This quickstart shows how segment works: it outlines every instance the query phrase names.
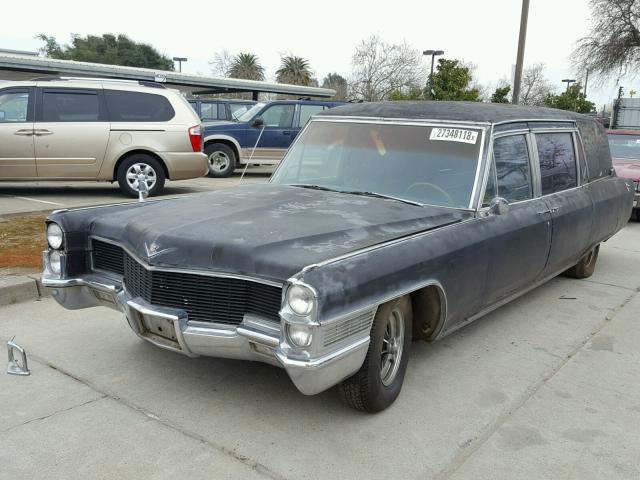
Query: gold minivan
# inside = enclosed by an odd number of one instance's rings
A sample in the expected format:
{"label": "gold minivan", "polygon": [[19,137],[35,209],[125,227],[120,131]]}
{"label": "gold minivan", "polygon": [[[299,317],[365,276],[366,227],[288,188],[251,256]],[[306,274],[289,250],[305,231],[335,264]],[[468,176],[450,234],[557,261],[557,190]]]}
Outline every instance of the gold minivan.
{"label": "gold minivan", "polygon": [[207,156],[202,152],[202,128],[198,116],[179,92],[165,88],[158,84],[136,81],[55,77],[28,81],[0,83],[0,181],[70,180],[117,181],[122,191],[129,196],[138,196],[139,186],[146,182],[149,195],[160,194],[166,179],[177,180],[200,177],[208,172]]}

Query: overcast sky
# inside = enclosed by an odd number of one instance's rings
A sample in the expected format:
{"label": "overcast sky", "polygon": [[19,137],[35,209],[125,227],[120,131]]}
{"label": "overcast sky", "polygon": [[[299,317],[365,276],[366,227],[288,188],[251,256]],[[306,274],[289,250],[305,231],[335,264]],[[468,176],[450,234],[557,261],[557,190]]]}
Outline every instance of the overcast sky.
{"label": "overcast sky", "polygon": [[[223,2],[167,2],[145,6],[142,2],[114,0],[107,2],[68,1],[58,2],[34,0],[27,4],[19,2],[5,2],[2,15],[4,20],[0,32],[0,48],[35,50],[43,44],[33,37],[39,33],[55,36],[61,43],[68,42],[71,34],[125,33],[135,40],[150,43],[168,56],[181,56],[190,59],[183,67],[184,72],[208,74],[211,70],[209,63],[217,51],[250,52],[257,54],[267,70],[269,80],[279,66],[280,54],[290,53],[307,58],[320,81],[329,71],[348,76],[354,47],[363,39],[377,33],[387,42],[398,43],[405,41],[417,49],[443,49],[447,58],[464,59],[477,65],[476,75],[479,83],[493,86],[501,78],[510,78],[516,56],[521,0],[461,0],[451,1],[417,0],[369,1],[327,0],[312,2],[299,0]],[[588,32],[590,16],[587,0],[531,0],[524,65],[543,62],[547,65],[547,76],[562,89],[561,79],[574,76],[570,69],[568,58],[576,40]],[[590,82],[587,95],[601,110],[603,103],[609,103],[617,92],[617,85],[612,81],[598,88]],[[640,91],[640,79],[632,81],[622,79],[620,84]]]}

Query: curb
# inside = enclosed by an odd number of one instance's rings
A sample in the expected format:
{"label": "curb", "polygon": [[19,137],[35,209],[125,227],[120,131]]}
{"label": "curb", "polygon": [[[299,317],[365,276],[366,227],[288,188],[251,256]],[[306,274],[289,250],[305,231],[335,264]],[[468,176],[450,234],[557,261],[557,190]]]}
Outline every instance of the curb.
{"label": "curb", "polygon": [[37,276],[8,276],[0,277],[0,307],[31,300],[37,300],[43,297],[49,297],[49,292],[42,285]]}

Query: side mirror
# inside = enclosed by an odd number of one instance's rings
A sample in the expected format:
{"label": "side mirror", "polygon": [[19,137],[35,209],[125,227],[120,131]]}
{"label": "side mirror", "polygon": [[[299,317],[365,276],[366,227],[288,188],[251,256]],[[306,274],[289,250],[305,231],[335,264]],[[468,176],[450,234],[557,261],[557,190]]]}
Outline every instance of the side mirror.
{"label": "side mirror", "polygon": [[490,213],[494,215],[503,215],[508,213],[510,207],[509,203],[505,198],[501,197],[495,197],[491,200],[489,209]]}
{"label": "side mirror", "polygon": [[264,121],[263,121],[262,117],[259,116],[255,118],[252,124],[252,127],[260,127],[264,125]]}
{"label": "side mirror", "polygon": [[4,121],[6,117],[6,115],[5,111],[0,110],[0,121]]}

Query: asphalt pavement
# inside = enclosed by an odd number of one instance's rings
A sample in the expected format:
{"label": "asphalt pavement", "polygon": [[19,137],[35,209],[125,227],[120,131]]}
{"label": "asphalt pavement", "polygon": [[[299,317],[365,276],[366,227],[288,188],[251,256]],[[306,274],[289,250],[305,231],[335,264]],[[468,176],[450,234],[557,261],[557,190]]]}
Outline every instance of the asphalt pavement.
{"label": "asphalt pavement", "polygon": [[[68,208],[127,202],[135,200],[124,196],[119,189],[117,183],[86,181],[61,181],[59,182],[0,182],[0,216],[10,214],[18,214]],[[204,177],[189,180],[173,181],[166,181],[164,193],[158,197],[171,197],[189,194],[194,194],[231,187],[239,183],[242,170],[238,170],[232,177],[219,179]],[[242,182],[246,183],[267,181],[274,168],[269,166],[248,167]]]}
{"label": "asphalt pavement", "polygon": [[0,308],[0,351],[11,337],[29,352],[31,377],[0,376],[0,479],[172,479],[176,478],[373,479],[640,479],[640,349],[640,296],[640,224],[632,223],[601,248],[595,275],[586,281],[559,277],[433,345],[415,341],[403,390],[395,404],[381,414],[369,415],[345,408],[332,390],[309,398],[298,393],[283,370],[262,364],[201,357],[192,359],[159,349],[134,337],[121,314],[102,308],[67,312],[50,298]]}

